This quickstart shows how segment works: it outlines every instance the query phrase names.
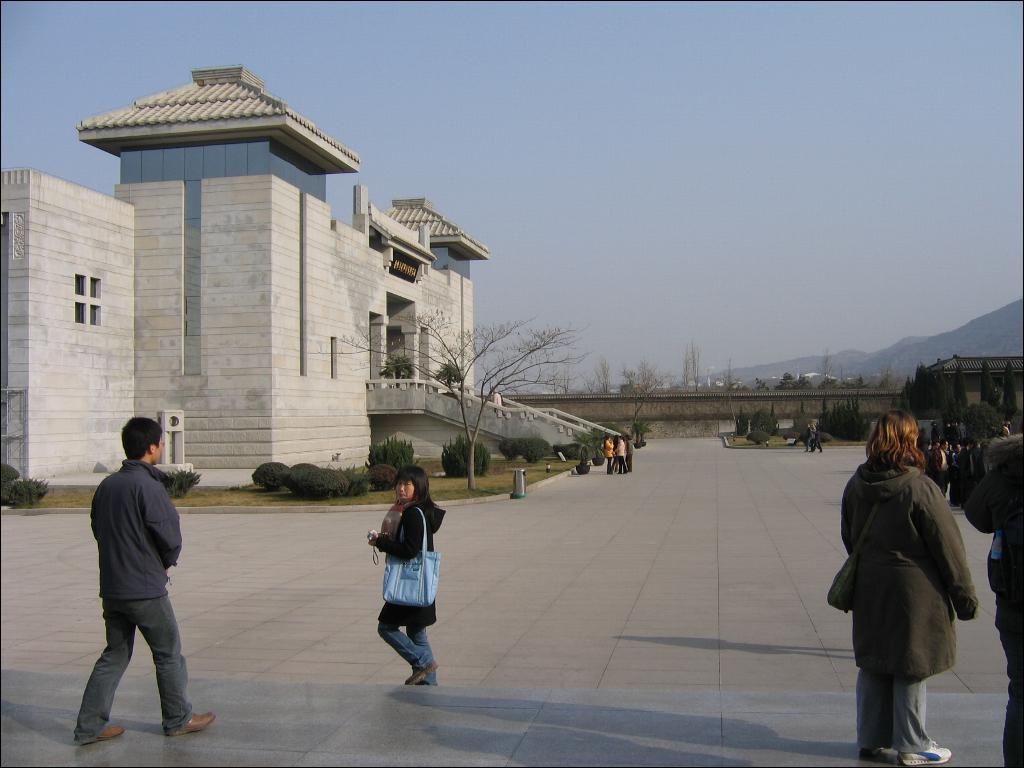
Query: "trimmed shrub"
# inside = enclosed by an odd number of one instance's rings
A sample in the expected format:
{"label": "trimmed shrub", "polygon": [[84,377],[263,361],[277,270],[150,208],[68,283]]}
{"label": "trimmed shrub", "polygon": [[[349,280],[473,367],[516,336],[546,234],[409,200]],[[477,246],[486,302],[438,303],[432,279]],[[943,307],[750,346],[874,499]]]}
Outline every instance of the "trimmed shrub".
{"label": "trimmed shrub", "polygon": [[529,463],[534,463],[539,461],[546,456],[550,455],[551,451],[551,445],[546,441],[541,438],[532,437],[520,440],[520,452],[524,459]]}
{"label": "trimmed shrub", "polygon": [[790,439],[799,441],[803,433],[795,429],[790,429],[785,432],[783,436],[788,440]]}
{"label": "trimmed shrub", "polygon": [[[455,439],[443,446],[441,461],[447,477],[465,477],[469,475],[467,467],[469,451],[469,440],[460,433]],[[488,473],[490,462],[490,454],[482,442],[478,442],[475,447],[474,470],[475,476],[483,476]]]}
{"label": "trimmed shrub", "polygon": [[521,454],[523,441],[517,438],[505,438],[499,441],[498,446],[499,451],[505,459],[511,461]]}
{"label": "trimmed shrub", "polygon": [[551,446],[554,454],[561,453],[565,456],[567,460],[577,460],[581,458],[589,458],[589,454],[584,447],[578,443],[572,443],[568,444],[558,444]]}
{"label": "trimmed shrub", "polygon": [[778,429],[778,422],[773,412],[760,409],[753,413],[750,418],[749,425],[751,431],[765,432],[769,435],[773,435],[777,433]]}
{"label": "trimmed shrub", "polygon": [[298,496],[309,499],[324,499],[344,495],[347,489],[347,480],[343,475],[336,471],[307,464],[300,464],[293,468],[289,474],[286,483],[289,489]]}
{"label": "trimmed shrub", "polygon": [[199,484],[201,475],[192,471],[184,470],[178,470],[165,474],[163,481],[164,486],[167,490],[168,494],[173,498],[183,498],[195,486]]}
{"label": "trimmed shrub", "polygon": [[292,475],[297,472],[301,473],[311,469],[319,469],[316,464],[306,463],[299,463],[290,468],[288,472],[282,476],[281,480],[283,486],[293,493],[301,495],[297,486],[293,480]]}
{"label": "trimmed shrub", "polygon": [[770,436],[767,432],[760,430],[755,430],[746,435],[748,440],[756,444],[767,444]]}
{"label": "trimmed shrub", "polygon": [[13,467],[5,463],[0,466],[0,484],[5,485],[16,480],[20,477],[20,473]]}
{"label": "trimmed shrub", "polygon": [[964,421],[970,435],[977,440],[982,440],[1000,435],[1003,418],[1001,413],[988,403],[980,402],[967,407]]}
{"label": "trimmed shrub", "polygon": [[368,471],[368,480],[370,487],[377,491],[388,490],[394,488],[397,474],[397,469],[393,466],[386,464],[377,464],[370,467]]}
{"label": "trimmed shrub", "polygon": [[348,497],[363,496],[369,492],[370,484],[370,478],[368,472],[353,467],[334,471],[342,477],[345,487],[344,491],[341,495]]}
{"label": "trimmed shrub", "polygon": [[736,417],[736,434],[741,436],[747,434],[750,429],[750,419],[741,408]]}
{"label": "trimmed shrub", "polygon": [[371,445],[366,466],[370,467],[380,464],[385,464],[398,468],[412,464],[414,459],[413,442],[401,440],[393,436],[380,443]]}
{"label": "trimmed shrub", "polygon": [[34,505],[48,493],[49,487],[47,482],[33,479],[16,479],[3,486],[3,503],[19,507],[28,507]]}
{"label": "trimmed shrub", "polygon": [[858,399],[849,399],[844,402],[834,403],[830,411],[824,411],[819,421],[819,428],[839,438],[850,440],[862,440],[866,438],[870,427],[870,420],[860,413]]}
{"label": "trimmed shrub", "polygon": [[284,483],[284,479],[290,470],[288,466],[279,462],[268,462],[260,465],[252,474],[252,479],[254,484],[263,488],[268,491],[277,491]]}

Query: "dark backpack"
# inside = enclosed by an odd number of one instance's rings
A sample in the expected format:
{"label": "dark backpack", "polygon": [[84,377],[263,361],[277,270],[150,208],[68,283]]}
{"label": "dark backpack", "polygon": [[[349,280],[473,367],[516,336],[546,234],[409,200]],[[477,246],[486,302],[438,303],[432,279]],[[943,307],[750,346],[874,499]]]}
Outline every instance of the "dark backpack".
{"label": "dark backpack", "polygon": [[1024,501],[1019,493],[1009,502],[1009,512],[1001,528],[995,532],[988,560],[988,575],[991,588],[1001,599],[1013,604],[1020,605],[1024,596]]}

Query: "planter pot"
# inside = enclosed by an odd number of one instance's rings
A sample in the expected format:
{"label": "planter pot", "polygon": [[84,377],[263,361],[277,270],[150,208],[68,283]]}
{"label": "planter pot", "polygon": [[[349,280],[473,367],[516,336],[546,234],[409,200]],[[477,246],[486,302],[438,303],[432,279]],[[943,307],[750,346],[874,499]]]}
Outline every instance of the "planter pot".
{"label": "planter pot", "polygon": [[602,456],[600,457],[593,457],[592,460],[593,466],[602,466],[606,458]]}
{"label": "planter pot", "polygon": [[591,465],[587,463],[581,463],[576,466],[576,470],[578,475],[583,475],[588,474],[591,468]]}

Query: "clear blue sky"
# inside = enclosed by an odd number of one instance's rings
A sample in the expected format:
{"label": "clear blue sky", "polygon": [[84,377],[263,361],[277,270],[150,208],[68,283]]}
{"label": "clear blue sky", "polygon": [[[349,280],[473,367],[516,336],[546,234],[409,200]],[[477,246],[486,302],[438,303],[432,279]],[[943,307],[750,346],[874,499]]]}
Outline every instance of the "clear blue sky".
{"label": "clear blue sky", "polygon": [[702,348],[704,366],[736,367],[843,349],[878,350],[905,336],[942,333],[1022,295],[1022,7],[1020,3],[710,3],[502,3],[2,3],[2,167],[31,167],[110,194],[118,177],[117,159],[77,141],[77,121],[189,81],[191,68],[242,63],[265,80],[268,90],[362,155],[362,172],[330,179],[328,193],[336,218],[351,221],[351,186],[366,183],[373,201],[384,208],[395,197],[423,196],[493,250],[492,262],[474,265],[478,323],[533,317],[540,323],[585,326],[586,373],[602,353],[615,369],[645,359],[681,375],[685,346],[692,339]]}

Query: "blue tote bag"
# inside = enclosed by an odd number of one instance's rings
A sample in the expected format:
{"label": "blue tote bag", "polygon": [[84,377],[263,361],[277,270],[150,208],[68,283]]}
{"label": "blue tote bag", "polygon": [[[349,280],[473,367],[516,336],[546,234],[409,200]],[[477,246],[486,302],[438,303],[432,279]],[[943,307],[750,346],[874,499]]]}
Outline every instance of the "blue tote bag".
{"label": "blue tote bag", "polygon": [[426,607],[435,602],[439,579],[440,553],[427,551],[427,534],[425,517],[421,509],[417,508],[423,520],[423,537],[421,549],[416,557],[406,560],[387,554],[383,582],[383,598],[385,602],[405,606]]}

